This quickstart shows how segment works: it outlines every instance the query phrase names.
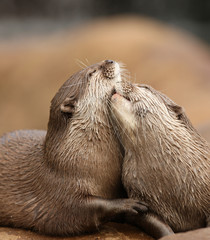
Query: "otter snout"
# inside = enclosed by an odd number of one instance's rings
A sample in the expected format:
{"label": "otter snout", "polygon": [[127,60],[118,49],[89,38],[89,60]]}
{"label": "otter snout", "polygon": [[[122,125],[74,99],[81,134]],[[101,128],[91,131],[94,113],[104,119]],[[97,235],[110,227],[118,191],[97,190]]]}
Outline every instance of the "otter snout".
{"label": "otter snout", "polygon": [[120,72],[120,68],[118,63],[112,60],[105,60],[104,62],[103,69],[103,73],[104,77],[109,78],[107,79],[112,79],[116,77]]}
{"label": "otter snout", "polygon": [[123,97],[121,96],[117,93],[115,93],[112,97],[112,99],[111,97],[112,102],[116,102],[117,101],[121,98]]}
{"label": "otter snout", "polygon": [[113,64],[115,62],[112,60],[105,60],[105,63],[108,64]]}
{"label": "otter snout", "polygon": [[131,108],[131,104],[130,101],[126,99],[126,98],[121,95],[117,93],[114,93],[111,98],[112,105],[116,108],[116,106],[119,110],[124,111],[125,111],[125,109],[129,110],[129,112]]}

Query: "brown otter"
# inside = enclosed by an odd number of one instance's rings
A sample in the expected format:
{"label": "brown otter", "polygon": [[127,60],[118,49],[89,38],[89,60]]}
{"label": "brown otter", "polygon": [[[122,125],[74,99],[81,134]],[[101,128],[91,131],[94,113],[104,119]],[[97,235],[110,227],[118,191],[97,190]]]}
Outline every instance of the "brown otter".
{"label": "brown otter", "polygon": [[107,60],[82,70],[71,77],[63,85],[56,94],[51,103],[50,115],[47,132],[35,130],[22,130],[6,134],[0,138],[0,225],[26,228],[46,234],[57,235],[72,235],[95,230],[103,222],[123,213],[134,213],[146,211],[147,207],[135,200],[124,198],[121,182],[121,170],[122,158],[117,140],[113,136],[113,131],[107,117],[107,102],[116,83],[121,81],[121,68],[117,62]]}
{"label": "brown otter", "polygon": [[111,99],[111,107],[114,125],[117,129],[120,140],[125,149],[125,156],[123,166],[122,175],[123,183],[127,191],[129,197],[145,201],[149,205],[151,212],[156,214],[176,232],[186,231],[203,227],[210,225],[209,217],[210,215],[210,149],[208,144],[197,132],[192,125],[181,107],[164,95],[150,87],[145,85],[136,85],[128,82],[125,82],[118,86],[116,92]]}

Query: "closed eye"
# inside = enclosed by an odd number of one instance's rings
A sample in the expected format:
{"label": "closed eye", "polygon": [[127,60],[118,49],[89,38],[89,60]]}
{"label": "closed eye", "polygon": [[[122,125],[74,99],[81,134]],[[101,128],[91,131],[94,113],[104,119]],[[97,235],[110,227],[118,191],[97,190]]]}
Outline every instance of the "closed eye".
{"label": "closed eye", "polygon": [[91,77],[96,71],[96,69],[94,70],[93,71],[89,73],[89,77]]}

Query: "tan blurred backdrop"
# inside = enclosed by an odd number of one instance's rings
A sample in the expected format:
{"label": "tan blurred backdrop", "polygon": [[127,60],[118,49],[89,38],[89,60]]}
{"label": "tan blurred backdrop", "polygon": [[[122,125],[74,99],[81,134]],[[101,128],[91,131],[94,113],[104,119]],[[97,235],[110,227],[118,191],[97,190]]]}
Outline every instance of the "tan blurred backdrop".
{"label": "tan blurred backdrop", "polygon": [[50,101],[63,82],[72,74],[81,69],[81,61],[88,65],[106,59],[113,59],[125,63],[127,68],[130,72],[132,81],[149,84],[166,94],[176,102],[184,107],[193,124],[197,126],[210,122],[210,51],[209,46],[187,33],[152,20],[146,18],[129,16],[117,16],[104,19],[100,19],[84,24],[79,28],[39,35],[32,37],[22,37],[4,40],[0,40],[0,134],[17,129],[47,129]]}

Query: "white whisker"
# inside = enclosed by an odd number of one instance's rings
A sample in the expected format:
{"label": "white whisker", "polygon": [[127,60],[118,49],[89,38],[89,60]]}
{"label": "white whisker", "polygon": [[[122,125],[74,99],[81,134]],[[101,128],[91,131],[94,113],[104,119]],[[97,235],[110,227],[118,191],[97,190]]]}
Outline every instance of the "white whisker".
{"label": "white whisker", "polygon": [[88,67],[89,66],[85,64],[85,63],[78,59],[76,59],[75,62],[77,63],[79,67],[83,69]]}
{"label": "white whisker", "polygon": [[79,85],[85,82],[86,81],[79,81],[79,82],[72,84],[70,84],[66,86],[62,86],[62,88],[70,88],[68,87]]}
{"label": "white whisker", "polygon": [[91,65],[88,59],[86,57],[85,60],[89,66],[90,65]]}

